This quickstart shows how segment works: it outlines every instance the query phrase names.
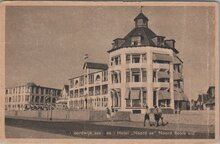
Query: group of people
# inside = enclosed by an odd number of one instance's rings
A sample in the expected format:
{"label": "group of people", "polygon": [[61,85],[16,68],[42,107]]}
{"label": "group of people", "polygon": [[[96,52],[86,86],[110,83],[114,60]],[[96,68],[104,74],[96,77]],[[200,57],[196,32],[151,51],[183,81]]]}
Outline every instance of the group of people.
{"label": "group of people", "polygon": [[[168,122],[164,123],[164,119],[162,115],[162,109],[159,107],[158,107],[155,105],[152,112],[147,105],[145,108],[147,109],[145,109],[144,120],[144,127],[147,120],[148,121],[150,126],[154,126],[153,125],[157,127],[158,126],[159,126],[160,119],[163,126],[167,124],[168,124]],[[151,114],[153,114],[154,118],[154,122],[151,121]]]}
{"label": "group of people", "polygon": [[[153,109],[154,110],[149,110],[151,109],[147,106],[145,106],[144,119],[144,126],[146,125],[146,121],[148,121],[150,126],[154,126],[153,125],[157,127],[157,125],[158,127],[161,120],[161,123],[163,126],[167,124],[168,124],[168,122],[164,123],[164,119],[162,115],[162,109],[159,107],[158,107],[155,105]],[[112,106],[110,110],[108,107],[106,109],[107,119],[113,121],[113,118],[115,114],[115,111],[113,107]]]}

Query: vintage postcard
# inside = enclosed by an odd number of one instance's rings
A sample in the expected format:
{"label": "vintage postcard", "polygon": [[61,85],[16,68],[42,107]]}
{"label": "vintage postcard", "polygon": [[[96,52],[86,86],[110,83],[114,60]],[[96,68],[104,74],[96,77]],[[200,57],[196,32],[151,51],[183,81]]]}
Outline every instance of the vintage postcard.
{"label": "vintage postcard", "polygon": [[219,68],[218,29],[218,4],[214,2],[87,2],[1,2],[0,7],[0,39],[1,55],[0,59],[1,65],[1,143],[130,143],[218,143],[219,110],[218,99]]}

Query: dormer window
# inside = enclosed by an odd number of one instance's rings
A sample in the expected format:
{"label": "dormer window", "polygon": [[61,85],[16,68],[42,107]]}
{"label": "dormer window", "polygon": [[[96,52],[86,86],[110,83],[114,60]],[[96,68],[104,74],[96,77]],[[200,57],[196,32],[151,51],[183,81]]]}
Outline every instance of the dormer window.
{"label": "dormer window", "polygon": [[155,44],[156,46],[161,47],[164,45],[164,38],[166,37],[161,36],[157,36],[152,39],[152,40]]}
{"label": "dormer window", "polygon": [[141,36],[133,36],[131,39],[131,44],[132,46],[136,46],[141,45]]}

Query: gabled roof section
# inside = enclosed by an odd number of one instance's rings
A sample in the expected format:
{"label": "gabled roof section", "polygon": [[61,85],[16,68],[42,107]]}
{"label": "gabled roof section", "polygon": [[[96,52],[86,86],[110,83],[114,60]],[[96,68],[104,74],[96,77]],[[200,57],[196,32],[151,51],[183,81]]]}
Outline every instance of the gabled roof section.
{"label": "gabled roof section", "polygon": [[136,21],[138,19],[143,19],[148,21],[148,19],[141,11],[141,13],[133,19]]}
{"label": "gabled roof section", "polygon": [[108,69],[108,65],[107,64],[99,63],[89,62],[85,62],[83,68],[83,69],[87,68],[85,69],[93,69],[106,70]]}

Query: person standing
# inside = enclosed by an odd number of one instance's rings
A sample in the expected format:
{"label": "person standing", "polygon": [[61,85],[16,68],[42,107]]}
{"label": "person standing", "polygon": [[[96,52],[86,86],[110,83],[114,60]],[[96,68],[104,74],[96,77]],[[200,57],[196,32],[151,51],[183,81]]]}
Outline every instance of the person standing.
{"label": "person standing", "polygon": [[160,118],[158,112],[159,111],[157,106],[155,104],[153,112],[154,114],[155,121],[155,125],[156,127],[159,126],[159,122]]}
{"label": "person standing", "polygon": [[107,106],[106,111],[107,119],[110,120],[111,116],[111,112],[109,108]]}
{"label": "person standing", "polygon": [[150,120],[150,111],[148,106],[145,107],[144,120],[144,127],[145,125],[146,120],[148,120],[150,125],[151,126],[152,126]]}
{"label": "person standing", "polygon": [[158,108],[158,117],[160,121],[161,119],[162,125],[162,126],[166,126],[164,125],[168,124],[168,122],[164,123],[164,119],[162,115],[162,110],[160,105]]}

